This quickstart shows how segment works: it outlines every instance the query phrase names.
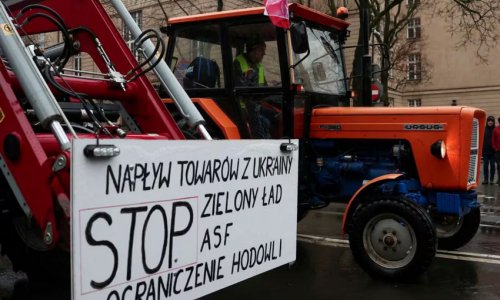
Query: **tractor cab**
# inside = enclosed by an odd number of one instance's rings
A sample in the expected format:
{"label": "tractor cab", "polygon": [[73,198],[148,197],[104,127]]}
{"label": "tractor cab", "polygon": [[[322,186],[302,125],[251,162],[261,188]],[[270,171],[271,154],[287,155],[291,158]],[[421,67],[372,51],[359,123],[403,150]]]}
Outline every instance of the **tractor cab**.
{"label": "tractor cab", "polygon": [[[169,43],[167,51],[167,60],[178,80],[197,105],[202,106],[213,102],[222,110],[220,114],[228,117],[226,128],[217,123],[207,126],[217,132],[211,132],[215,137],[228,138],[265,138],[302,137],[304,130],[304,108],[307,103],[337,106],[341,103],[348,101],[349,95],[348,86],[346,81],[344,59],[341,47],[346,35],[347,22],[331,17],[298,4],[289,5],[291,27],[290,31],[275,27],[265,15],[262,7],[173,18],[169,20],[169,25],[162,30],[169,35]],[[231,125],[236,130],[230,131]],[[236,134],[230,137],[229,132]],[[208,116],[207,120],[215,119]],[[206,113],[207,109],[200,109]],[[222,122],[221,118],[214,118]]]}

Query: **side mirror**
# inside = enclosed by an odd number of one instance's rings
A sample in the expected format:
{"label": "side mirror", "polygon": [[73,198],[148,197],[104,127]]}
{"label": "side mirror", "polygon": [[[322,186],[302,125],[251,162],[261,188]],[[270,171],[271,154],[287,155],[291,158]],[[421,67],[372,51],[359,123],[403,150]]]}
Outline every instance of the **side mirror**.
{"label": "side mirror", "polygon": [[309,47],[307,33],[307,28],[305,24],[305,22],[300,22],[296,23],[293,23],[290,28],[292,48],[295,53],[297,54],[301,54],[305,53],[309,51]]}

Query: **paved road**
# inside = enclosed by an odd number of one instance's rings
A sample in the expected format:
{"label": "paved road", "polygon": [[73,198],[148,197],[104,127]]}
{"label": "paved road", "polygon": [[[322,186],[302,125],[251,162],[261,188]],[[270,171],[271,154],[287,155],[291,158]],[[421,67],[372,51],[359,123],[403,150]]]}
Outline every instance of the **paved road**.
{"label": "paved road", "polygon": [[471,242],[457,251],[451,252],[440,251],[428,271],[412,283],[397,283],[378,280],[367,275],[354,261],[347,242],[342,239],[341,228],[342,213],[344,208],[344,204],[335,204],[321,210],[311,212],[298,226],[297,262],[290,266],[285,266],[227,288],[204,298],[205,299],[366,299],[370,298],[377,299],[482,299],[500,299],[500,229],[500,187],[495,185],[482,186],[479,187],[480,200],[482,204],[482,223],[479,231]]}
{"label": "paved road", "polygon": [[[482,221],[481,229],[471,242],[457,252],[439,252],[429,270],[413,283],[394,283],[377,280],[370,277],[356,264],[348,247],[347,241],[341,239],[341,221],[344,204],[333,204],[326,208],[311,212],[298,226],[297,260],[293,265],[280,267],[205,297],[204,299],[359,299],[375,298],[380,299],[452,299],[456,300],[467,299],[500,299],[500,223],[500,186],[488,185],[479,187],[482,204]],[[0,299],[7,300],[49,299],[54,300],[65,299],[54,285],[29,286],[32,297],[28,296],[27,284],[23,274],[16,274],[10,271],[10,263],[4,259],[0,259]]]}
{"label": "paved road", "polygon": [[452,299],[456,300],[475,299],[487,300],[500,299],[500,265],[467,261],[437,258],[426,274],[413,283],[393,283],[374,279],[369,276],[356,265],[348,248],[342,247],[332,247],[324,245],[299,242],[297,250],[297,262],[290,267],[285,266],[227,288],[204,298],[209,300],[232,299],[347,299],[351,300],[364,299]]}
{"label": "paved road", "polygon": [[[432,265],[426,273],[412,283],[397,283],[378,280],[370,277],[356,264],[348,247],[348,242],[342,239],[340,228],[343,205],[332,205],[327,208],[310,213],[298,226],[297,262],[290,266],[285,266],[227,288],[203,299],[366,299],[452,299],[456,300],[467,299],[496,300],[500,299],[500,254],[500,235],[497,227],[484,226],[467,246],[453,252],[439,251]],[[493,219],[500,220],[500,213],[487,213]]]}

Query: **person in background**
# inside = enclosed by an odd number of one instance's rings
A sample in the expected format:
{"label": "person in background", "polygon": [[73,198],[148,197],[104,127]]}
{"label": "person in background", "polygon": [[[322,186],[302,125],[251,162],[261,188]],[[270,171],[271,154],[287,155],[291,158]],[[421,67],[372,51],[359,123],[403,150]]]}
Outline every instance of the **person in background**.
{"label": "person in background", "polygon": [[[497,174],[499,174],[500,175],[500,124],[496,126],[494,130],[493,130],[491,142],[492,146],[495,151],[495,158],[497,166]],[[500,185],[500,176],[499,176],[497,179],[496,184]],[[498,118],[498,122],[500,123],[500,118]]]}
{"label": "person in background", "polygon": [[494,184],[495,168],[495,150],[492,145],[492,140],[493,132],[495,128],[495,120],[493,116],[488,116],[487,118],[485,130],[484,135],[483,149],[482,151],[484,179],[483,184]]}

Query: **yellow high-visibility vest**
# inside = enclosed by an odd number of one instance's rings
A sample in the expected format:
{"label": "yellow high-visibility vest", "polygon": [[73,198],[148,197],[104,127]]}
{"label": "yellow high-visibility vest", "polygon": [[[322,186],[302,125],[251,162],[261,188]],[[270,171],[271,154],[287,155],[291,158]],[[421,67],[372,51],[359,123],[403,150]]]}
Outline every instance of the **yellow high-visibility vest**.
{"label": "yellow high-visibility vest", "polygon": [[[243,54],[241,54],[236,57],[236,60],[239,62],[242,73],[244,73],[248,71],[250,69],[247,61]],[[258,84],[260,85],[265,85],[264,69],[261,62],[257,64],[258,78]]]}

